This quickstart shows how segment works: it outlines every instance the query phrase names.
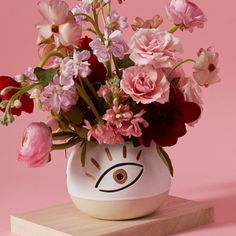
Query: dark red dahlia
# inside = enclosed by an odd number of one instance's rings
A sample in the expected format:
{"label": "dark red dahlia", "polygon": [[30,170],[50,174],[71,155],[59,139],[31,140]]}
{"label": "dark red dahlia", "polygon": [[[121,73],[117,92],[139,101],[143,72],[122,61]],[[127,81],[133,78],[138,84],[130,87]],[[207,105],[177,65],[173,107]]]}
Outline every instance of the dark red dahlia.
{"label": "dark red dahlia", "polygon": [[[15,115],[20,116],[23,111],[28,113],[32,113],[33,111],[34,105],[33,101],[29,96],[28,94],[23,94],[20,99],[22,106],[19,108],[11,108],[11,114]],[[1,91],[7,87],[11,86],[19,88],[22,86],[12,78],[7,76],[0,76],[0,91]],[[1,95],[0,93],[0,102],[10,100],[15,93],[19,91],[16,89],[12,89],[4,95]],[[0,110],[4,112],[6,110],[0,108]]]}
{"label": "dark red dahlia", "polygon": [[161,146],[172,146],[176,144],[178,140],[178,138],[184,136],[187,132],[186,128],[186,124],[196,121],[200,117],[201,111],[200,107],[195,103],[185,101],[184,96],[179,89],[175,88],[171,86],[170,91],[169,101],[164,104],[157,103],[153,103],[145,106],[146,114],[145,112],[144,119],[149,123],[149,127],[143,130],[143,134],[141,138],[139,138],[139,143],[146,146],[150,146],[152,140]]}
{"label": "dark red dahlia", "polygon": [[105,83],[105,80],[107,72],[105,67],[104,64],[99,62],[97,58],[93,53],[91,48],[89,45],[89,44],[92,40],[92,39],[86,36],[83,38],[81,38],[78,44],[78,45],[81,49],[90,51],[92,55],[88,61],[90,64],[90,68],[92,71],[88,78],[90,81],[95,82]]}

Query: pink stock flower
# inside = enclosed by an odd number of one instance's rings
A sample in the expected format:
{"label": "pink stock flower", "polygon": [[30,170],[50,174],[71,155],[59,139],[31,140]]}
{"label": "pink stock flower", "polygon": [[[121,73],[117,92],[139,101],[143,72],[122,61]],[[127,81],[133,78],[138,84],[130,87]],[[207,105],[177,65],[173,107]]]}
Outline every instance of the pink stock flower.
{"label": "pink stock flower", "polygon": [[115,30],[124,29],[128,27],[127,17],[123,16],[120,16],[116,11],[112,11],[110,15],[110,16],[107,17],[106,22],[106,28],[111,30]]}
{"label": "pink stock flower", "polygon": [[123,36],[122,32],[120,30],[116,30],[110,34],[108,38],[111,44],[109,48],[111,53],[116,57],[120,59],[121,61],[124,57],[126,52],[127,53],[129,49],[129,48],[125,41],[124,40],[122,36]]}
{"label": "pink stock flower", "polygon": [[186,0],[172,0],[167,8],[167,13],[169,17],[173,22],[176,25],[180,26],[181,30],[185,29],[191,32],[192,32],[195,27],[202,28],[204,27],[204,22],[207,20],[204,14],[198,6],[190,1]]}
{"label": "pink stock flower", "polygon": [[112,96],[112,92],[109,86],[107,85],[101,85],[101,86],[97,92],[97,93],[99,97],[103,97],[103,98]]}
{"label": "pink stock flower", "polygon": [[43,109],[47,111],[52,111],[58,114],[62,109],[65,112],[69,111],[69,109],[77,103],[78,99],[78,95],[76,90],[74,86],[68,86],[68,83],[70,83],[70,81],[63,80],[63,84],[61,80],[60,82],[60,77],[57,75],[55,75],[53,80],[48,86],[44,88],[42,95],[45,99],[43,102]]}
{"label": "pink stock flower", "polygon": [[29,167],[40,167],[46,165],[50,160],[50,153],[52,146],[52,137],[50,128],[45,124],[41,122],[39,123],[33,123],[28,126],[24,133],[22,142],[19,149],[18,154],[18,160],[21,161],[25,162],[28,166]]}
{"label": "pink stock flower", "polygon": [[124,70],[123,77],[120,84],[121,89],[132,98],[135,102],[139,103],[148,104],[155,102],[164,103],[168,101],[169,95],[169,83],[162,70],[157,70],[151,65],[144,65],[142,66],[136,66],[128,68]]}
{"label": "pink stock flower", "polygon": [[82,32],[81,25],[77,24],[73,15],[69,8],[68,4],[63,1],[59,0],[51,0],[49,4],[41,0],[38,5],[39,6],[39,10],[45,21],[44,23],[36,25],[39,30],[38,44],[42,43],[53,36],[57,44],[61,43],[61,44],[65,46],[69,46],[75,44],[80,39]]}
{"label": "pink stock flower", "polygon": [[99,144],[111,144],[109,145],[116,144],[123,144],[124,142],[124,140],[120,134],[112,127],[108,125],[103,124],[99,124],[95,126],[91,126],[91,125],[88,120],[85,120],[85,126],[82,126],[85,128],[89,130],[87,136],[88,141],[90,141],[92,137],[97,140]]}
{"label": "pink stock flower", "polygon": [[199,52],[198,56],[199,56],[197,61],[194,67],[195,71],[193,74],[196,81],[200,86],[204,86],[207,87],[218,82],[222,79],[218,76],[219,71],[218,64],[219,54],[211,47],[210,46],[207,50],[201,49]]}
{"label": "pink stock flower", "polygon": [[182,52],[182,47],[179,39],[172,34],[168,33],[168,32],[157,29],[141,29],[137,31],[132,37],[129,44],[130,48],[132,51],[130,58],[138,65],[144,65],[151,64],[158,68],[169,67],[173,66],[171,62],[175,57],[174,53],[178,52]]}

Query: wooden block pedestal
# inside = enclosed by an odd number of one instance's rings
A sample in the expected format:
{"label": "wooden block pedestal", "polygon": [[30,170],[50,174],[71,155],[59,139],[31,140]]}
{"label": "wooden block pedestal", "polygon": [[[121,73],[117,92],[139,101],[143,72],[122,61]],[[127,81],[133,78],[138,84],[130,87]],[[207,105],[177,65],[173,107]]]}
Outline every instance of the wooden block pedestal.
{"label": "wooden block pedestal", "polygon": [[12,232],[22,236],[96,236],[100,235],[107,236],[160,236],[169,235],[206,224],[213,223],[214,221],[214,207],[205,204],[170,196],[162,207],[156,212],[146,217],[127,221],[105,221],[91,218],[82,213],[71,203],[56,206],[27,213],[11,216],[11,230]]}

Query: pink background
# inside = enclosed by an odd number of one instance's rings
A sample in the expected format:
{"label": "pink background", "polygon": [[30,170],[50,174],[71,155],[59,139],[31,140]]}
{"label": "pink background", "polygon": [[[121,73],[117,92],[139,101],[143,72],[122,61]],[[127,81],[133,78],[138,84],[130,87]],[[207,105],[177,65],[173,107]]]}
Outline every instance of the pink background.
{"label": "pink background", "polygon": [[[235,12],[236,4],[235,0],[217,1],[195,0],[207,15],[208,21],[203,30],[196,30],[194,34],[178,32],[184,43],[186,56],[194,56],[199,48],[214,45],[221,55],[221,73],[222,82],[204,91],[205,109],[201,119],[194,129],[189,129],[188,135],[181,139],[177,146],[168,149],[175,167],[175,174],[172,187],[171,194],[197,200],[208,201],[215,205],[216,217],[216,223],[212,225],[181,234],[180,235],[202,236],[207,235],[236,235],[236,163],[235,150],[236,114],[235,105],[236,95],[235,90],[236,86],[235,71],[235,48],[236,36],[235,32],[236,22],[236,16]],[[19,164],[16,160],[16,151],[24,128],[32,121],[44,121],[46,116],[36,110],[34,117],[25,115],[17,119],[15,123],[7,128],[0,126],[0,151],[1,155],[0,174],[0,232],[9,232],[9,214],[26,211],[58,204],[69,200],[66,188],[65,174],[66,162],[63,152],[53,153],[52,163],[45,168],[33,169],[27,169],[23,164]],[[37,33],[34,26],[41,18],[36,9],[37,0],[16,0],[12,1],[6,0],[1,0],[0,5],[1,12],[0,17],[0,28],[1,32],[0,43],[0,75],[14,75],[20,72],[24,72],[27,67],[38,64],[37,49],[35,42]],[[148,0],[144,1],[126,0],[126,3],[121,6],[119,12],[130,16],[130,20],[137,16],[149,17],[157,13],[165,14],[164,7],[167,0]],[[66,0],[71,4],[76,4],[75,0]],[[131,31],[127,33],[128,37]]]}

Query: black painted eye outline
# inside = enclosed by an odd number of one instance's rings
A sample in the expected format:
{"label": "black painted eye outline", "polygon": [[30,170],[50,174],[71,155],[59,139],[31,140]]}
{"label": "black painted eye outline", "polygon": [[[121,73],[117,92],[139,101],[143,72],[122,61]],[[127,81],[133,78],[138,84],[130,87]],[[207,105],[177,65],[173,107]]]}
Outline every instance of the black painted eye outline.
{"label": "black painted eye outline", "polygon": [[106,175],[108,173],[112,170],[118,167],[129,165],[141,167],[142,168],[140,172],[136,178],[129,184],[125,186],[118,189],[112,190],[105,190],[99,189],[99,191],[109,193],[117,192],[125,189],[131,186],[139,180],[139,179],[142,175],[144,170],[144,166],[136,163],[121,163],[117,164],[107,169],[100,177],[97,182],[95,186],[95,188],[98,188],[99,185],[102,180]]}

